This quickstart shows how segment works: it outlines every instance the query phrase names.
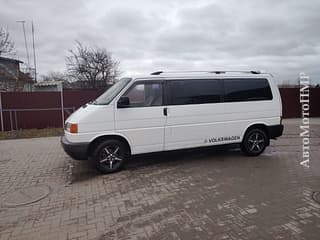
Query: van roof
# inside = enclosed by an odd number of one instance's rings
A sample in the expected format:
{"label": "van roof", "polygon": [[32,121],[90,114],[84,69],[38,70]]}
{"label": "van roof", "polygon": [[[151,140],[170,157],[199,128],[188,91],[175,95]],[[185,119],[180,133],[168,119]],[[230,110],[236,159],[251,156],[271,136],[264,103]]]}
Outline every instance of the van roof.
{"label": "van roof", "polygon": [[265,72],[257,70],[210,70],[206,71],[158,71],[150,73],[150,75],[143,75],[135,76],[134,78],[152,79],[167,78],[175,77],[182,78],[186,78],[193,77],[197,78],[206,77],[204,78],[212,77],[216,78],[221,77],[250,77],[250,78],[254,77],[258,78],[259,77],[264,77],[271,76],[272,78],[272,74]]}

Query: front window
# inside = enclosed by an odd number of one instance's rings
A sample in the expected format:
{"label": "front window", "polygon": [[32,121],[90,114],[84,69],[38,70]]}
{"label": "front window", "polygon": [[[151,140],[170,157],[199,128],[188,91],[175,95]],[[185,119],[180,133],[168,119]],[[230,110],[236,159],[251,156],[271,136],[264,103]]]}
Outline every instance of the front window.
{"label": "front window", "polygon": [[162,104],[162,84],[158,82],[159,83],[153,82],[147,82],[142,83],[138,83],[134,85],[123,95],[127,97],[128,97],[130,103],[129,107],[140,107],[157,106],[161,106]]}
{"label": "front window", "polygon": [[105,92],[94,101],[93,100],[92,104],[103,105],[109,104],[121,91],[132,79],[133,78],[122,78],[112,86]]}

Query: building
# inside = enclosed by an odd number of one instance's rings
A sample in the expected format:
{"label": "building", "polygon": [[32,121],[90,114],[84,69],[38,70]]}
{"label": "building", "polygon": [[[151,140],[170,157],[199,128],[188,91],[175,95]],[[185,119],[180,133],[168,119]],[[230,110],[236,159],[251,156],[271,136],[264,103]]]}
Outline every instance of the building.
{"label": "building", "polygon": [[25,73],[20,70],[20,63],[24,63],[22,61],[10,58],[2,57],[0,55],[0,91],[23,91],[23,90],[26,86],[24,85],[30,85],[33,81],[29,74]]}
{"label": "building", "polygon": [[43,82],[38,82],[34,84],[33,83],[32,91],[37,92],[42,92],[47,91],[45,92],[52,91],[62,91],[63,83],[62,81],[41,81]]}

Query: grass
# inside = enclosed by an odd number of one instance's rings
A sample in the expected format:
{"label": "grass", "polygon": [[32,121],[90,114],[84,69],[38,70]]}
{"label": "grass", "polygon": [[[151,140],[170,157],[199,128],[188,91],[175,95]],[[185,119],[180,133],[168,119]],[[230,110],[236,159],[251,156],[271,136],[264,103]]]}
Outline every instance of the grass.
{"label": "grass", "polygon": [[9,131],[0,132],[0,140],[12,139],[27,138],[49,137],[54,136],[59,136],[63,135],[63,129],[61,128],[46,128],[44,129],[25,129]]}

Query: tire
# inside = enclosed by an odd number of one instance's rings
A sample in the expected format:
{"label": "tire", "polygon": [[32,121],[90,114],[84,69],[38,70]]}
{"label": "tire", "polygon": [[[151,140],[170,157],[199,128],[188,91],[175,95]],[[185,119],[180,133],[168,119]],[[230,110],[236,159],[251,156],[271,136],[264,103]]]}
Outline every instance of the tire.
{"label": "tire", "polygon": [[116,172],[120,170],[123,166],[129,155],[128,152],[129,152],[127,147],[125,143],[116,139],[109,139],[104,141],[97,145],[97,146],[94,150],[92,155],[95,162],[96,167],[101,173],[106,174]]}
{"label": "tire", "polygon": [[251,129],[246,133],[244,138],[241,144],[241,149],[246,155],[251,156],[256,156],[261,154],[265,149],[268,144],[268,138],[266,133],[262,130],[257,128],[252,128],[254,129]]}

